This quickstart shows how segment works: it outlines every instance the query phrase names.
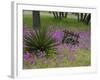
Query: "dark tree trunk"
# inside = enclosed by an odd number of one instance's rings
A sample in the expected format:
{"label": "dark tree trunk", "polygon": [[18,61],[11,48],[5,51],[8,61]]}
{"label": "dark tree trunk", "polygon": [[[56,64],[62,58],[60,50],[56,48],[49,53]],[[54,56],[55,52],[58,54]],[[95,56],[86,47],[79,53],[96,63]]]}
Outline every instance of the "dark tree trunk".
{"label": "dark tree trunk", "polygon": [[87,19],[86,17],[86,22],[88,25],[91,19],[91,14],[88,14]]}
{"label": "dark tree trunk", "polygon": [[81,21],[83,21],[83,13],[81,13]]}
{"label": "dark tree trunk", "polygon": [[60,20],[64,18],[66,18],[68,13],[66,12],[52,12],[55,19],[60,19]]}
{"label": "dark tree trunk", "polygon": [[63,17],[63,12],[59,12],[59,19],[62,19]]}
{"label": "dark tree trunk", "polygon": [[57,20],[59,17],[59,13],[57,12],[55,12]]}
{"label": "dark tree trunk", "polygon": [[68,12],[65,12],[65,18],[67,18]]}
{"label": "dark tree trunk", "polygon": [[83,21],[87,20],[86,19],[87,13],[85,13]]}
{"label": "dark tree trunk", "polygon": [[40,23],[40,12],[38,11],[32,11],[32,20],[33,18],[32,25],[34,26],[31,26],[35,29],[37,29],[41,26]]}
{"label": "dark tree trunk", "polygon": [[57,19],[59,18],[58,12],[53,12],[54,18]]}
{"label": "dark tree trunk", "polygon": [[54,11],[53,13],[52,11],[54,18],[56,18],[56,15]]}

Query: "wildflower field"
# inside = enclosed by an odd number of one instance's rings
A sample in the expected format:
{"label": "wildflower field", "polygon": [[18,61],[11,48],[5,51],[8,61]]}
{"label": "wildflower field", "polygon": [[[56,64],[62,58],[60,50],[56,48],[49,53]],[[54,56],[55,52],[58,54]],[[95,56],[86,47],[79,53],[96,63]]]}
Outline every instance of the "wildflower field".
{"label": "wildflower field", "polygon": [[[49,68],[66,67],[77,67],[90,66],[91,64],[91,22],[89,21],[90,19],[90,14],[86,13],[73,13],[67,12],[67,16],[66,18],[66,13],[62,12],[62,15],[63,16],[59,15],[61,12],[47,12],[39,11],[40,17],[40,25],[38,29],[34,28],[32,20],[33,20],[32,11],[24,11],[23,14],[23,68],[26,69],[30,69],[45,68]],[[80,17],[81,17],[79,20],[77,19]],[[83,16],[83,20],[81,20],[82,18]]]}

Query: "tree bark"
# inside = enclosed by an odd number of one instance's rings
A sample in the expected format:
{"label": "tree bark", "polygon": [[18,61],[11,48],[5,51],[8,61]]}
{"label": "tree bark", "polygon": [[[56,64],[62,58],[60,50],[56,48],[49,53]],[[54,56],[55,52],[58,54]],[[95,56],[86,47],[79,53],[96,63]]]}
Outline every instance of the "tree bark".
{"label": "tree bark", "polygon": [[87,19],[86,17],[86,22],[88,25],[91,19],[91,14],[88,14]]}
{"label": "tree bark", "polygon": [[40,24],[40,12],[38,11],[32,11],[32,20],[33,18],[32,22],[32,26],[34,29],[38,29],[41,25]]}
{"label": "tree bark", "polygon": [[83,13],[81,13],[81,21],[83,21]]}
{"label": "tree bark", "polygon": [[83,21],[85,21],[87,16],[87,13],[85,13]]}

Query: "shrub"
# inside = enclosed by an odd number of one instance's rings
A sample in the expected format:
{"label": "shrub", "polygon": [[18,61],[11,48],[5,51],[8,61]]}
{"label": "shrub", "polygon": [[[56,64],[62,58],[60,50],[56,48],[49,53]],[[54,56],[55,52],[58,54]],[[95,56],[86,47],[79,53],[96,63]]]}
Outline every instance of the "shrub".
{"label": "shrub", "polygon": [[38,57],[38,53],[40,52],[41,53],[42,51],[43,55],[45,52],[45,56],[48,57],[49,55],[50,54],[55,53],[56,50],[55,47],[57,45],[55,40],[49,35],[47,33],[47,29],[45,28],[41,28],[43,29],[35,30],[36,31],[33,30],[30,34],[29,32],[26,36],[25,34],[24,41],[25,45],[28,51],[34,52]]}

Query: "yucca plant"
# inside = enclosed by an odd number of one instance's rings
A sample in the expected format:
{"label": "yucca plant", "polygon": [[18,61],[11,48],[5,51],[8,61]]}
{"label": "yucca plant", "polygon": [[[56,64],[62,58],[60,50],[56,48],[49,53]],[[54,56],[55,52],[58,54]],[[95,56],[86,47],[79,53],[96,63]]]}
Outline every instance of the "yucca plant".
{"label": "yucca plant", "polygon": [[30,51],[34,52],[37,56],[39,51],[40,52],[45,53],[45,55],[47,58],[49,54],[56,53],[55,50],[56,52],[55,46],[57,45],[55,40],[49,35],[47,33],[47,29],[45,28],[44,28],[37,30],[33,31],[30,33],[26,35],[25,35],[24,39],[25,45],[28,51]]}

